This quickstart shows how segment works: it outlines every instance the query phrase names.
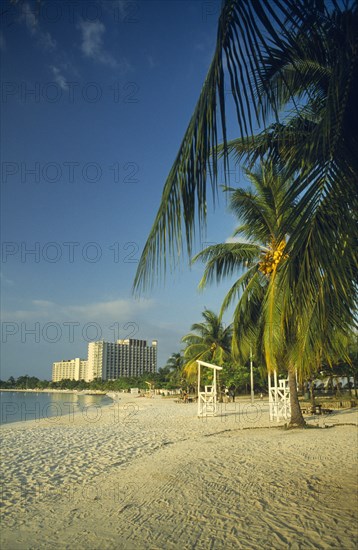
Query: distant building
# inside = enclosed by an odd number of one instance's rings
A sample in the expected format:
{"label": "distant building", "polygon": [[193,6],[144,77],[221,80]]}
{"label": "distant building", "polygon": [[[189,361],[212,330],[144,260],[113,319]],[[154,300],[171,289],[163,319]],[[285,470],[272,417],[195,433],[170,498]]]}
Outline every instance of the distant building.
{"label": "distant building", "polygon": [[79,358],[69,360],[65,360],[53,363],[52,376],[52,381],[59,381],[63,379],[83,380],[88,381],[98,378],[105,380],[114,380],[123,377],[137,377],[147,373],[155,373],[157,369],[157,341],[153,340],[151,346],[148,346],[146,340],[131,339],[123,339],[113,343],[101,341],[90,342],[88,346],[88,360],[83,360]]}
{"label": "distant building", "polygon": [[152,345],[148,346],[146,340],[126,339],[112,343],[102,341],[92,342],[88,344],[88,368],[89,376],[93,378],[101,378],[104,380],[112,380],[124,377],[135,377],[140,376],[147,372],[152,373],[156,372],[157,368],[157,340],[152,341]]}
{"label": "distant building", "polygon": [[80,358],[74,358],[76,359],[58,361],[53,363],[52,374],[52,381],[56,382],[64,379],[79,380],[84,380],[88,381],[88,361]]}

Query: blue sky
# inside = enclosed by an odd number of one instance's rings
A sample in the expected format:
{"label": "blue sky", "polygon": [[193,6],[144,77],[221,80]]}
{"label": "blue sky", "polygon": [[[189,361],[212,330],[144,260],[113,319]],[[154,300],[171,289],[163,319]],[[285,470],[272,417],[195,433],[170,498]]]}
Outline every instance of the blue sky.
{"label": "blue sky", "polygon": [[[133,297],[131,289],[139,257],[159,205],[162,189],[200,92],[214,49],[220,2],[190,1],[155,1],[131,2],[115,0],[70,3],[44,1],[38,12],[33,1],[25,2],[15,7],[5,1],[5,14],[0,36],[2,92],[1,103],[1,157],[2,239],[1,272],[2,344],[1,379],[26,373],[50,379],[52,362],[63,358],[86,357],[88,340],[100,338],[111,340],[128,336],[159,341],[159,367],[164,365],[170,354],[181,349],[180,339],[200,317],[205,307],[218,311],[228,284],[198,292],[197,288],[203,269],[201,264],[190,269],[184,262],[181,270],[167,277],[165,286],[159,286],[139,300]],[[231,235],[236,221],[227,211],[222,197],[218,209],[209,212],[206,243],[222,242]],[[230,183],[240,183],[235,174]],[[197,251],[204,246],[198,241]]]}

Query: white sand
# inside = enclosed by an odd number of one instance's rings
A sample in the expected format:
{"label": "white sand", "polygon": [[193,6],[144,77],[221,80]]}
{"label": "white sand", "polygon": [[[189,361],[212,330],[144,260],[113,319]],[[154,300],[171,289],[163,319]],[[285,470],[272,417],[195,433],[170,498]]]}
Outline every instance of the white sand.
{"label": "white sand", "polygon": [[357,547],[358,502],[357,498],[358,450],[356,411],[343,411],[328,417],[310,417],[309,424],[320,426],[338,426],[287,432],[274,424],[269,428],[267,404],[258,403],[257,409],[251,409],[247,402],[227,405],[225,415],[203,420],[196,418],[196,404],[178,404],[163,398],[148,399],[125,396],[118,404],[101,410],[97,422],[80,414],[74,417],[6,425],[1,428],[3,488],[1,550],[28,549],[131,549],[135,550],[198,549],[327,549],[352,550]]}

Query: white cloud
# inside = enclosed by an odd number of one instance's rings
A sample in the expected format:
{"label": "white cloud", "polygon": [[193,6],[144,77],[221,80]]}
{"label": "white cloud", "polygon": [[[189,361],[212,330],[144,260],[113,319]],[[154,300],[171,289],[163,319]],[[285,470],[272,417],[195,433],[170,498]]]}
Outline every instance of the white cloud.
{"label": "white cloud", "polygon": [[121,73],[125,73],[129,71],[133,71],[133,66],[126,57],[122,57],[118,65],[119,69]]}
{"label": "white cloud", "polygon": [[28,310],[22,309],[24,310],[12,310],[14,311],[6,310],[1,312],[1,316],[3,320],[5,326],[9,322],[13,322],[17,321],[20,322],[24,322],[28,320],[35,322],[41,319],[49,319],[48,311],[44,309],[43,310],[39,309],[26,309]]}
{"label": "white cloud", "polygon": [[230,237],[225,240],[225,243],[235,243],[250,244],[258,246],[260,246],[260,243],[256,242],[253,240],[247,239],[246,237],[242,236],[233,236],[235,237]]}
{"label": "white cloud", "polygon": [[39,30],[39,24],[37,19],[34,13],[31,9],[29,3],[25,2],[22,7],[22,12],[20,17],[20,21],[24,22],[30,34],[35,35],[36,35]]}
{"label": "white cloud", "polygon": [[63,75],[58,67],[54,66],[51,66],[50,68],[53,74],[54,80],[59,86],[61,89],[66,90],[67,90],[67,83],[64,76]]}
{"label": "white cloud", "polygon": [[39,22],[35,14],[31,9],[30,5],[26,1],[22,6],[20,21],[25,24],[31,36],[37,38],[38,44],[46,50],[52,50],[56,49],[57,45],[55,40],[54,40],[49,32],[43,32],[40,28]]}
{"label": "white cloud", "polygon": [[54,302],[49,301],[45,300],[32,300],[32,304],[37,307],[47,307],[45,308],[51,307],[55,305]]}
{"label": "white cloud", "polygon": [[82,305],[69,305],[63,306],[51,301],[39,299],[33,299],[28,309],[15,310],[2,312],[2,317],[8,321],[33,319],[35,321],[44,318],[57,322],[70,319],[74,321],[85,323],[92,321],[104,323],[109,323],[116,321],[123,323],[136,320],[137,316],[154,307],[154,301],[150,299],[135,300],[125,299],[120,299],[108,301],[94,302]]}
{"label": "white cloud", "polygon": [[116,59],[108,52],[105,49],[103,45],[103,36],[105,32],[105,25],[99,21],[87,21],[81,20],[78,27],[81,30],[82,36],[81,50],[85,56],[99,63],[113,67],[113,68],[118,66]]}
{"label": "white cloud", "polygon": [[97,302],[80,306],[68,306],[63,310],[68,315],[75,315],[78,317],[85,319],[104,319],[125,321],[130,319],[139,313],[153,307],[153,300],[146,300],[136,301],[121,299],[103,302]]}
{"label": "white cloud", "polygon": [[57,45],[56,42],[52,37],[49,32],[43,33],[42,31],[39,35],[39,44],[45,48],[43,49],[49,50],[55,50]]}
{"label": "white cloud", "polygon": [[233,243],[246,242],[250,242],[245,239],[241,237],[227,237],[229,238],[225,239],[225,243]]}

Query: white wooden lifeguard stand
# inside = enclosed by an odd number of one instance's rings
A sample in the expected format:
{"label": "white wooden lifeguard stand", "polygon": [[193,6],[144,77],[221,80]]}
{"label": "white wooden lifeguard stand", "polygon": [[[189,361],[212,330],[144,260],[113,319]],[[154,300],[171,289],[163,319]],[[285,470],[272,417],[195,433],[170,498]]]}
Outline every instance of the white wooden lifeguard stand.
{"label": "white wooden lifeguard stand", "polygon": [[277,379],[277,371],[274,371],[273,376],[274,380],[274,384],[272,385],[271,373],[268,374],[269,403],[269,408],[270,422],[275,420],[278,422],[282,420],[286,420],[290,419],[291,415],[290,400],[290,394],[288,382],[288,379]]}
{"label": "white wooden lifeguard stand", "polygon": [[[216,375],[217,371],[222,370],[222,367],[201,361],[197,359],[198,367],[198,416],[202,417],[207,416],[214,416],[217,411],[217,390]],[[201,383],[200,385],[201,377],[201,366],[209,368],[213,370],[213,385],[205,385],[205,391],[203,392],[200,391]]]}

